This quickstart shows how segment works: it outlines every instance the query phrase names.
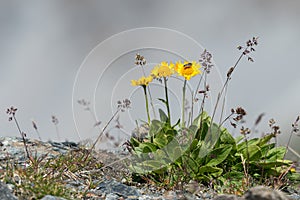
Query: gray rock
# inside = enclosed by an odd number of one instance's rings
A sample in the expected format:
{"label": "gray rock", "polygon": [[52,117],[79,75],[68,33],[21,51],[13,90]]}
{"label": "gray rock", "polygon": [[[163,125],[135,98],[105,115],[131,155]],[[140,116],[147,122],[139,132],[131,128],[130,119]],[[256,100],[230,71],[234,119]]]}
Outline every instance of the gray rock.
{"label": "gray rock", "polygon": [[288,195],[288,197],[292,200],[300,200],[300,195],[295,193],[293,194]]}
{"label": "gray rock", "polygon": [[236,195],[219,195],[212,200],[244,200],[244,198],[235,196]]}
{"label": "gray rock", "polygon": [[16,200],[18,199],[14,196],[10,190],[4,183],[0,182],[0,199],[3,200]]}
{"label": "gray rock", "polygon": [[105,200],[114,200],[119,199],[119,196],[115,194],[107,194]]}
{"label": "gray rock", "polygon": [[176,192],[172,191],[168,191],[163,195],[164,199],[169,200],[176,200],[177,198]]}
{"label": "gray rock", "polygon": [[50,196],[52,195],[48,195],[44,196],[41,200],[67,200],[65,199],[60,197]]}
{"label": "gray rock", "polygon": [[119,196],[120,197],[136,196],[140,196],[141,195],[139,191],[136,189],[132,187],[130,187],[126,185],[113,180],[107,180],[109,181],[104,181],[98,185],[99,186],[95,189],[102,193],[111,194],[115,194]]}
{"label": "gray rock", "polygon": [[289,200],[289,198],[283,193],[277,190],[274,190],[270,188],[262,186],[258,186],[253,188],[252,188],[248,191],[245,193],[243,197],[247,200]]}

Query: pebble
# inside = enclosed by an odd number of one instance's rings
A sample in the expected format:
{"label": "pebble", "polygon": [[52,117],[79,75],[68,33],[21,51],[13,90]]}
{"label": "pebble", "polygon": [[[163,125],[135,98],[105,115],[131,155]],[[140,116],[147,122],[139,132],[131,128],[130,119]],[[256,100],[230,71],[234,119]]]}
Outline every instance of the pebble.
{"label": "pebble", "polygon": [[65,199],[60,197],[50,196],[52,195],[48,195],[44,196],[41,200],[67,200]]}
{"label": "pebble", "polygon": [[0,182],[0,199],[3,200],[17,200],[17,196],[16,198],[12,193],[12,192],[4,183]]}
{"label": "pebble", "polygon": [[242,200],[243,198],[238,197],[234,195],[220,195],[215,198],[213,199],[216,200]]}
{"label": "pebble", "polygon": [[267,187],[262,186],[258,186],[253,188],[252,188],[243,195],[245,196],[243,196],[245,200],[289,200],[289,198],[284,194],[280,191],[271,189]]}
{"label": "pebble", "polygon": [[110,194],[106,195],[106,196],[105,200],[115,200],[119,199],[119,196],[115,194]]}
{"label": "pebble", "polygon": [[141,195],[139,191],[135,188],[131,187],[113,180],[106,180],[108,181],[104,181],[98,185],[97,189],[96,187],[97,192],[109,194],[115,194],[119,196],[119,197],[123,197],[125,198],[129,196],[139,196]]}

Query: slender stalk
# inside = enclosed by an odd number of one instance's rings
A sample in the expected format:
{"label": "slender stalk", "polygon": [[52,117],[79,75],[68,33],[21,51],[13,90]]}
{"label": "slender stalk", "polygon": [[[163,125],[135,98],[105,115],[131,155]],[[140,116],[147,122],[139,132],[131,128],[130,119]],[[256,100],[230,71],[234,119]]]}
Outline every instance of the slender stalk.
{"label": "slender stalk", "polygon": [[[247,47],[245,51],[240,55],[233,67],[231,67],[230,72],[230,73],[228,72],[226,81],[225,82],[221,90],[218,94],[217,99],[213,112],[211,119],[212,123],[213,121],[216,113],[217,107],[218,109],[219,101],[220,101],[224,91],[224,89],[226,93],[227,92],[227,88],[233,72],[239,63],[242,58],[245,54],[243,53],[249,48]],[[222,117],[224,109],[225,99],[225,94],[224,96],[222,109],[220,121],[222,121]],[[210,134],[212,126],[210,126],[209,131]],[[218,130],[220,131],[220,124]]]}
{"label": "slender stalk", "polygon": [[32,122],[33,128],[34,128],[37,134],[40,141],[42,141],[41,136],[40,138],[40,134],[37,127],[36,123],[33,121]]}
{"label": "slender stalk", "polygon": [[146,107],[147,116],[148,120],[148,125],[150,125],[150,123],[151,119],[150,121],[149,107],[148,99],[146,86],[143,86],[145,99]]}
{"label": "slender stalk", "polygon": [[[148,86],[148,91],[150,99],[150,103],[154,117],[155,119],[156,117],[156,113],[154,108],[153,99],[151,93],[150,87],[148,84],[147,88]],[[143,74],[146,78],[146,73],[145,72],[143,64],[142,67]]]}
{"label": "slender stalk", "polygon": [[245,134],[246,151],[247,160],[246,164],[248,165],[246,165],[247,169],[246,168],[247,172],[247,176],[248,176],[249,166],[249,157],[250,157],[249,153],[249,149],[248,140]]}
{"label": "slender stalk", "polygon": [[[198,126],[200,131],[199,133],[203,132],[202,131],[202,127],[203,117],[204,106],[205,98],[206,98],[204,94],[201,104],[200,113],[200,118]],[[200,138],[201,134],[196,134],[196,139],[200,140]]]}
{"label": "slender stalk", "polygon": [[36,130],[36,132],[40,141],[42,141],[42,140],[40,136],[40,134],[38,130]]}
{"label": "slender stalk", "polygon": [[27,148],[27,145],[24,135],[21,130],[18,122],[14,114],[13,113],[13,118],[17,126],[19,132],[22,138],[22,139],[24,146],[26,155],[29,160],[31,160],[31,158]]}
{"label": "slender stalk", "polygon": [[290,134],[287,144],[285,150],[284,154],[283,159],[284,160],[288,149],[290,144],[293,133],[293,131],[291,131]]}
{"label": "slender stalk", "polygon": [[57,135],[58,141],[61,141],[58,127],[56,124],[55,127]]}
{"label": "slender stalk", "polygon": [[297,151],[292,148],[292,147],[289,146],[287,147],[289,151],[290,151],[299,159],[300,159],[300,155]]}
{"label": "slender stalk", "polygon": [[[96,116],[94,112],[92,112],[92,111],[88,106],[88,109],[87,109],[92,117],[95,123],[95,126],[93,127],[97,127],[99,130],[100,132],[101,130],[100,123],[102,122],[98,121]],[[105,134],[104,136],[108,139],[108,138]],[[99,142],[99,141],[100,140],[96,141]]]}
{"label": "slender stalk", "polygon": [[[226,80],[221,90],[218,94],[217,100],[216,102],[212,116],[212,122],[216,113],[217,108],[220,100],[225,88],[228,84],[228,83],[231,78],[231,74],[233,73],[230,74],[228,75]],[[235,64],[231,69],[232,69],[232,72],[234,71],[240,61],[244,55],[244,53],[241,53],[241,54]],[[246,51],[248,49],[247,47]]]}
{"label": "slender stalk", "polygon": [[232,113],[226,117],[222,122],[221,120],[219,124],[221,128],[222,125],[223,126],[224,123],[229,119],[230,119],[230,117],[235,113]]}
{"label": "slender stalk", "polygon": [[186,127],[185,126],[185,101],[186,87],[187,80],[186,79],[184,80],[183,91],[182,106],[182,128]]}
{"label": "slender stalk", "polygon": [[118,109],[113,115],[103,128],[99,135],[93,144],[90,150],[90,153],[95,147],[95,146],[100,139],[104,132],[108,126],[118,113],[119,113],[120,109]]}
{"label": "slender stalk", "polygon": [[166,104],[167,108],[168,118],[168,124],[171,125],[171,121],[170,110],[169,103],[168,94],[167,79],[168,78],[164,77],[165,91]]}
{"label": "slender stalk", "polygon": [[196,96],[200,87],[200,85],[202,81],[204,74],[205,73],[203,73],[200,78],[198,83],[196,89],[192,95],[192,99],[191,112],[191,122],[192,124],[193,117],[194,107]]}
{"label": "slender stalk", "polygon": [[222,106],[220,118],[219,124],[221,125],[222,120],[225,108],[225,104],[227,92],[228,86],[228,84],[225,88],[225,90],[223,98]]}

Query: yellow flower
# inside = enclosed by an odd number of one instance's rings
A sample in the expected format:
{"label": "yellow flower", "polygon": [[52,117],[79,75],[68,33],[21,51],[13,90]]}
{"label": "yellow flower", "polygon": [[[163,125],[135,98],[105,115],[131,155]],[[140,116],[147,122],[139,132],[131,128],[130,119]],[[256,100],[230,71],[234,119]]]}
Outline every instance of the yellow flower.
{"label": "yellow flower", "polygon": [[155,78],[170,77],[173,73],[174,75],[174,69],[173,71],[174,65],[173,63],[170,63],[170,65],[166,62],[161,62],[159,65],[155,66],[153,70],[151,71],[151,75]]}
{"label": "yellow flower", "polygon": [[136,80],[131,80],[131,85],[134,86],[147,86],[151,81],[152,83],[153,78],[152,76],[144,77],[143,75],[140,79]]}
{"label": "yellow flower", "polygon": [[293,173],[297,172],[296,171],[296,168],[294,166],[290,168],[290,172]]}
{"label": "yellow flower", "polygon": [[190,62],[186,61],[183,63],[182,64],[179,60],[175,65],[174,69],[179,75],[184,77],[186,80],[190,80],[190,78],[201,73],[200,69],[201,65],[200,64],[195,62],[195,61]]}

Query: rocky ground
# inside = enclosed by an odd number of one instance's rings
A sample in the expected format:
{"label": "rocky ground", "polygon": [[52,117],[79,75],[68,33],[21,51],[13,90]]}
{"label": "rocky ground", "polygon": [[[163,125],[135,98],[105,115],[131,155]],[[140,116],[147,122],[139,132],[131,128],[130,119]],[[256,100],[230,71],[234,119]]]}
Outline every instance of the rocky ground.
{"label": "rocky ground", "polygon": [[[157,188],[153,186],[145,184],[127,185],[128,181],[125,177],[129,177],[130,173],[125,164],[121,162],[119,162],[121,158],[129,154],[120,150],[114,151],[98,151],[92,155],[103,163],[103,167],[93,170],[100,175],[97,180],[90,180],[98,185],[92,189],[89,189],[86,193],[85,198],[78,197],[78,199],[105,199],[109,200],[120,199],[138,199],[142,200],[151,199],[161,200],[166,199],[197,199],[201,200],[210,199],[227,200],[242,199],[280,200],[291,199],[300,200],[300,196],[297,191],[293,190],[286,191],[287,193],[272,190],[265,187],[259,187],[253,188],[247,192],[241,197],[230,195],[218,195],[210,189],[202,187],[194,183],[187,185],[187,189],[178,191],[168,191],[162,188]],[[0,139],[0,175],[4,173],[7,169],[7,162],[17,161],[20,166],[26,167],[26,160],[22,138],[4,137]],[[39,157],[43,156],[47,158],[56,158],[58,155],[67,153],[69,150],[73,150],[79,148],[79,144],[71,142],[63,142],[59,143],[55,142],[44,142],[36,140],[27,140],[28,146],[35,156]],[[0,199],[3,200],[18,199],[13,192],[15,186],[0,179]],[[83,174],[78,175],[74,174],[73,178],[67,179],[66,187],[72,188],[75,191],[80,191],[84,189],[86,184],[80,177],[83,177]],[[59,200],[64,198],[62,198],[49,195],[42,197],[43,200]],[[195,187],[194,193],[189,192],[189,187]],[[90,172],[81,172],[85,174]],[[100,176],[102,180],[98,180]]]}

